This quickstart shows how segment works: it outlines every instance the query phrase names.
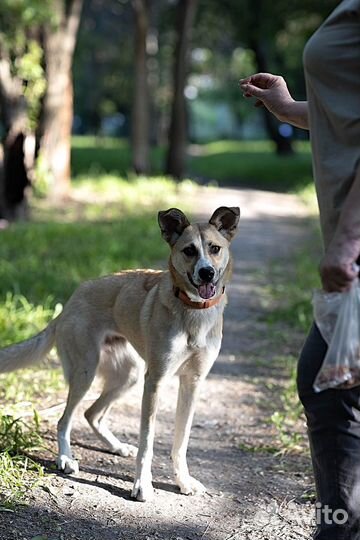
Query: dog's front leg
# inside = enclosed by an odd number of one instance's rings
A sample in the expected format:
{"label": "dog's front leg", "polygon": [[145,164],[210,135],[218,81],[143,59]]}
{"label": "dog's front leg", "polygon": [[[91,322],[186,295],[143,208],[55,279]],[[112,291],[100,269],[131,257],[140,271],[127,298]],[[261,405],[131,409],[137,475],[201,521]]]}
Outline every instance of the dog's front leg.
{"label": "dog's front leg", "polygon": [[206,487],[189,474],[186,457],[187,449],[196,401],[200,388],[201,380],[198,376],[192,375],[183,375],[179,377],[180,381],[176,417],[175,434],[172,452],[172,457],[176,482],[180,489],[181,493],[189,495],[203,493],[206,491]]}
{"label": "dog's front leg", "polygon": [[140,435],[139,446],[136,463],[136,474],[132,493],[132,497],[143,502],[152,498],[153,492],[151,468],[151,464],[153,455],[153,449],[156,413],[158,402],[158,391],[160,383],[158,379],[152,378],[148,371],[145,377],[144,391],[142,401]]}

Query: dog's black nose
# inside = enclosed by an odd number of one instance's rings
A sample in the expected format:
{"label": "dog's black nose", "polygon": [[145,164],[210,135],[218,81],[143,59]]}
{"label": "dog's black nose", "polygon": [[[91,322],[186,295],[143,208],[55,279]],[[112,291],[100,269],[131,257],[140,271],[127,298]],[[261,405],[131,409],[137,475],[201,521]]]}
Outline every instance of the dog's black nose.
{"label": "dog's black nose", "polygon": [[200,278],[203,282],[209,283],[213,280],[215,273],[214,269],[210,266],[208,267],[204,267],[200,268],[198,273]]}

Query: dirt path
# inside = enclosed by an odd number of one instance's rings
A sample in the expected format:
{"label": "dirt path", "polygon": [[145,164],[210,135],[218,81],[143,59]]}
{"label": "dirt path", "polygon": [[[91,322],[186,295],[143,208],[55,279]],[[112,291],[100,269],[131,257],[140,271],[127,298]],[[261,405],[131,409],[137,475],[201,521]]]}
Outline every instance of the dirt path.
{"label": "dirt path", "polygon": [[[81,473],[76,477],[54,475],[47,490],[38,489],[26,508],[14,514],[0,514],[0,539],[5,540],[31,539],[37,535],[42,540],[116,540],[125,539],[202,540],[290,540],[309,538],[312,510],[304,495],[311,485],[309,462],[308,458],[288,457],[283,458],[258,449],[262,445],[272,446],[276,434],[268,421],[272,405],[269,387],[283,376],[274,358],[288,352],[279,350],[265,323],[261,322],[261,295],[267,280],[266,269],[271,260],[290,256],[307,235],[306,210],[296,197],[248,190],[206,190],[196,197],[206,218],[219,205],[239,205],[242,210],[241,229],[233,247],[235,264],[232,285],[228,288],[229,302],[226,312],[222,352],[204,386],[194,422],[188,453],[191,472],[208,487],[208,493],[202,497],[180,496],[173,484],[170,457],[177,381],[170,381],[159,409],[153,471],[156,494],[153,502],[143,504],[132,501],[129,496],[134,474],[134,460],[111,455],[101,448],[79,413],[74,431],[75,451],[81,462]],[[111,423],[115,432],[129,442],[136,444],[139,424],[141,386],[131,394],[131,404],[119,405],[112,412]],[[50,431],[53,435],[58,413],[50,418]],[[300,343],[294,343],[295,351]]]}

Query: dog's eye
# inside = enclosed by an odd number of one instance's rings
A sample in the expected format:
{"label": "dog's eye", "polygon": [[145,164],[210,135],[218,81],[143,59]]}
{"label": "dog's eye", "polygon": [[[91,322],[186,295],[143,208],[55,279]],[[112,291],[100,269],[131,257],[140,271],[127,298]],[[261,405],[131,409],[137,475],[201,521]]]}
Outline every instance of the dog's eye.
{"label": "dog's eye", "polygon": [[190,257],[195,256],[197,255],[197,251],[196,247],[192,244],[191,245],[184,248],[183,251],[183,252],[185,255]]}
{"label": "dog's eye", "polygon": [[210,248],[210,253],[213,254],[218,254],[220,252],[221,248],[220,246],[215,245],[211,245]]}

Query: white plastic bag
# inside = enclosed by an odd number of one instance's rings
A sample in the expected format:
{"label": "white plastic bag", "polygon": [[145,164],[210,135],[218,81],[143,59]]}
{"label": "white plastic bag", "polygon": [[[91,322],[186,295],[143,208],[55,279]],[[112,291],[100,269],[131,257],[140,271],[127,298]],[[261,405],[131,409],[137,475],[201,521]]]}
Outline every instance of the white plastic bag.
{"label": "white plastic bag", "polygon": [[360,291],[359,280],[355,279],[349,291],[342,293],[327,293],[323,291],[315,291],[313,299],[315,321],[323,337],[328,344],[328,350],[313,386],[316,392],[331,388],[345,389],[360,385]]}

